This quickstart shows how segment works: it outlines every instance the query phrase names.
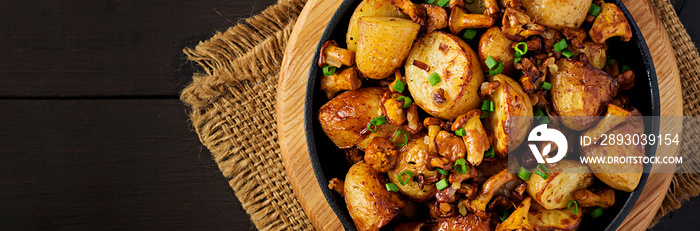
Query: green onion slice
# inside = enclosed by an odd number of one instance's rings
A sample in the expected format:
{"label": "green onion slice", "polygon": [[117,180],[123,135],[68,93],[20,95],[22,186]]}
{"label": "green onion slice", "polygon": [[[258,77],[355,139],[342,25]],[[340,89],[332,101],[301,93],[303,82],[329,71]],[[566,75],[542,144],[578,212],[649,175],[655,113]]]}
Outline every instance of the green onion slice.
{"label": "green onion slice", "polygon": [[[567,209],[571,210],[576,216],[578,213],[579,208],[578,207],[578,203],[574,200],[570,200],[567,205]],[[573,210],[571,206],[573,204],[574,206]]]}
{"label": "green onion slice", "polygon": [[477,32],[476,30],[470,29],[466,29],[462,35],[462,38],[466,40],[472,40],[476,36]]}
{"label": "green onion slice", "polygon": [[535,174],[539,175],[541,178],[546,179],[547,179],[548,175],[548,171],[545,165],[543,164],[539,164],[536,166],[535,173]]}
{"label": "green onion slice", "polygon": [[[516,44],[514,48],[516,57],[520,57],[526,54],[527,52],[527,43],[525,42],[520,42]],[[521,47],[522,45],[522,49]]]}
{"label": "green onion slice", "polygon": [[540,108],[536,108],[534,111],[534,113],[533,113],[535,117],[544,116],[545,114]]}
{"label": "green onion slice", "polygon": [[610,65],[611,65],[615,64],[616,60],[611,58],[608,58],[607,60],[607,64]]}
{"label": "green onion slice", "polygon": [[493,146],[491,146],[486,152],[485,150],[484,157],[485,158],[494,158],[495,156],[495,154]]}
{"label": "green onion slice", "polygon": [[521,179],[526,181],[529,180],[530,176],[531,176],[531,172],[523,167],[521,166],[517,174]]}
{"label": "green onion slice", "polygon": [[483,100],[482,102],[481,109],[483,111],[487,111],[487,113],[490,109],[490,102],[492,101],[488,100]]}
{"label": "green onion slice", "polygon": [[517,63],[521,61],[522,57],[515,57],[514,62],[515,63]]}
{"label": "green onion slice", "polygon": [[425,0],[425,2],[429,4],[432,4],[436,1],[434,0]]}
{"label": "green onion slice", "polygon": [[500,74],[503,70],[504,66],[502,61],[498,61],[498,65],[496,69],[492,70],[489,71],[489,76],[494,76]]}
{"label": "green onion slice", "polygon": [[336,68],[337,67],[333,66],[328,65],[328,66],[323,67],[323,74],[326,76],[330,76],[334,74],[336,70]]}
{"label": "green onion slice", "polygon": [[399,79],[396,79],[395,83],[392,86],[393,89],[400,93],[403,93],[404,89],[405,89],[406,83]]}
{"label": "green onion slice", "polygon": [[459,174],[466,174],[468,168],[466,164],[466,160],[464,158],[460,158],[455,162],[454,167],[455,171]]}
{"label": "green onion slice", "polygon": [[505,210],[502,216],[499,216],[499,218],[501,221],[502,222],[503,222],[510,216],[511,212],[506,210]]}
{"label": "green onion slice", "polygon": [[398,186],[396,184],[392,183],[387,183],[386,185],[385,183],[385,188],[386,186],[387,191],[392,192],[398,192],[399,190]]}
{"label": "green onion slice", "polygon": [[591,215],[593,218],[597,218],[603,215],[603,211],[602,207],[597,207],[597,208],[592,211],[591,210]]}
{"label": "green onion slice", "polygon": [[448,2],[449,4],[449,0],[438,0],[437,5],[441,7],[446,7],[447,5]]}
{"label": "green onion slice", "polygon": [[489,69],[490,70],[494,68],[497,64],[497,62],[492,58],[494,57],[489,56],[485,61],[485,63]]}
{"label": "green onion slice", "polygon": [[588,13],[589,14],[593,16],[598,16],[599,12],[600,14],[601,8],[599,5],[595,4],[591,4],[591,6]]}
{"label": "green onion slice", "polygon": [[480,119],[488,118],[490,114],[490,112],[486,111],[482,111],[482,116],[481,114]]}
{"label": "green onion slice", "polygon": [[624,72],[631,69],[631,67],[626,65],[623,65],[621,71],[622,72]]}
{"label": "green onion slice", "polygon": [[[398,176],[398,180],[401,185],[404,186],[407,184],[408,184],[409,180],[411,180],[413,176],[413,173],[410,171],[402,171]],[[404,177],[405,176],[407,177]]]}
{"label": "green onion slice", "polygon": [[441,80],[439,74],[435,73],[432,73],[428,78],[429,83],[431,86],[435,86],[437,84],[441,82]]}
{"label": "green onion slice", "polygon": [[552,84],[547,82],[543,82],[541,86],[543,89],[547,90],[551,90],[552,86],[553,86]]}
{"label": "green onion slice", "polygon": [[[396,147],[401,147],[405,146],[408,142],[409,138],[405,132],[401,130],[397,130],[394,134],[392,140]],[[400,135],[403,135],[403,142],[396,144],[396,143],[395,139]]]}
{"label": "green onion slice", "polygon": [[447,171],[441,168],[437,168],[436,170],[438,170],[436,171],[442,175],[447,175],[451,174]]}
{"label": "green onion slice", "polygon": [[[384,116],[379,116],[375,118],[373,118],[370,122],[370,124],[368,124],[367,129],[373,132],[376,132],[376,129],[377,127],[386,123],[386,117]],[[374,129],[371,128],[374,127]]]}
{"label": "green onion slice", "polygon": [[490,108],[489,106],[489,112],[494,112],[495,110],[495,103],[494,101],[490,101],[490,106],[489,104]]}
{"label": "green onion slice", "polygon": [[568,47],[568,45],[566,41],[566,39],[562,39],[553,46],[553,47],[556,52],[560,52]]}
{"label": "green onion slice", "polygon": [[450,185],[447,180],[447,178],[443,178],[443,179],[437,182],[436,185],[436,186],[438,190],[442,190],[450,186]]}
{"label": "green onion slice", "polygon": [[566,49],[562,51],[562,55],[566,57],[567,58],[571,58],[573,56],[573,52],[569,51],[571,50]]}
{"label": "green onion slice", "polygon": [[455,134],[458,136],[463,137],[466,133],[464,129],[465,128],[461,128],[457,130],[456,129]]}
{"label": "green onion slice", "polygon": [[404,96],[400,96],[396,99],[399,101],[403,102],[402,108],[406,109],[407,108],[411,105],[413,101],[412,102],[411,98]]}

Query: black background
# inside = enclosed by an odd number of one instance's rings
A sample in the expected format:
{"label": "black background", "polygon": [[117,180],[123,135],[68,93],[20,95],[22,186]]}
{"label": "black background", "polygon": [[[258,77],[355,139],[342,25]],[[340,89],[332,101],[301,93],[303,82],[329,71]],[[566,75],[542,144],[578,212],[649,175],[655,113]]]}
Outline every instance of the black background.
{"label": "black background", "polygon": [[[252,223],[213,161],[207,149],[202,146],[189,124],[184,106],[179,100],[179,92],[190,80],[197,67],[187,62],[181,51],[183,47],[193,47],[200,42],[277,2],[273,0],[239,1],[225,0],[151,0],[96,1],[86,0],[55,1],[40,0],[36,1],[1,1],[0,9],[0,230],[47,229],[92,230],[96,229],[181,230],[254,230]],[[700,200],[694,199],[686,203],[684,207],[664,217],[654,230],[695,230],[700,223]],[[695,41],[700,41],[700,1],[673,1],[684,24]]]}

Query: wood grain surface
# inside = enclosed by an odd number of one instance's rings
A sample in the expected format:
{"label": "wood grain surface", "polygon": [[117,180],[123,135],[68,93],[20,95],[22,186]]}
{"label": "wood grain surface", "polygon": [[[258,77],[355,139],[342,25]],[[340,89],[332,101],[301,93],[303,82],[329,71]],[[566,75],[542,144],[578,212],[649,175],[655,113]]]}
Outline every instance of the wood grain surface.
{"label": "wood grain surface", "polygon": [[[338,0],[332,1],[310,0],[299,18],[289,41],[282,66],[278,94],[278,128],[283,160],[296,194],[315,227],[321,230],[339,230],[342,226],[326,201],[315,178],[306,147],[303,122],[304,94],[311,58],[322,33],[332,15],[342,1]],[[682,115],[682,100],[678,70],[669,40],[661,26],[658,18],[648,1],[624,0],[623,1],[637,22],[647,42],[654,61],[659,84],[662,116]],[[672,174],[657,173],[650,176],[640,198],[631,212],[618,230],[642,230],[646,228],[658,209],[668,188]],[[679,131],[675,124],[667,124],[661,123],[661,130]]]}

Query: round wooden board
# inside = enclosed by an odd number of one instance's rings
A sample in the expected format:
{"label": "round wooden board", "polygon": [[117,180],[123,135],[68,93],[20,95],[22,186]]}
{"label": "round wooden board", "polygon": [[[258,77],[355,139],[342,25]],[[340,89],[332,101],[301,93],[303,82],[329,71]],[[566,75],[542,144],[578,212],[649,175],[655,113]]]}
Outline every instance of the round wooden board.
{"label": "round wooden board", "polygon": [[[342,1],[338,0],[309,0],[300,15],[289,39],[282,64],[277,97],[277,114],[278,132],[282,158],[289,178],[297,198],[316,229],[321,230],[342,230],[343,226],[326,201],[316,180],[307,149],[304,130],[303,113],[305,89],[311,60],[320,38],[330,19]],[[651,4],[646,0],[622,0],[633,16],[641,30],[650,50],[655,65],[660,92],[662,116],[682,116],[682,100],[679,73],[668,36]],[[645,230],[660,206],[671,181],[673,173],[655,173],[650,175],[641,196],[630,213],[618,230]],[[662,121],[662,130],[666,127],[671,130],[678,131],[676,126],[666,124]]]}

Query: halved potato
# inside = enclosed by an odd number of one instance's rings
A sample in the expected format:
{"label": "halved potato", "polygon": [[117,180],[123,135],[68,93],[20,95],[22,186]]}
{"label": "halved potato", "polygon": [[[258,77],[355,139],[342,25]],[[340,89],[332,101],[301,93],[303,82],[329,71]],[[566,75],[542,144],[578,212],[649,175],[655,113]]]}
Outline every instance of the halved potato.
{"label": "halved potato", "polygon": [[585,20],[590,7],[592,3],[592,0],[521,0],[522,5],[526,9],[529,16],[534,19],[535,23],[560,30],[566,27],[580,27]]}
{"label": "halved potato", "polygon": [[[424,134],[421,134],[410,139],[407,145],[401,148],[399,153],[396,167],[392,170],[388,172],[389,180],[397,185],[401,193],[410,197],[418,201],[425,201],[434,198],[435,194],[437,191],[435,184],[428,184],[423,186],[420,190],[419,183],[413,179],[417,179],[419,174],[423,174],[426,178],[434,177],[438,174],[437,171],[429,171],[426,165],[427,160],[429,156],[428,147],[428,136]],[[401,185],[398,179],[400,173],[406,171],[411,171],[413,175],[413,178],[408,180],[407,185]]]}
{"label": "halved potato", "polygon": [[576,161],[564,159],[558,162],[557,166],[548,168],[549,175],[544,179],[533,171],[528,181],[526,190],[531,197],[546,209],[557,209],[566,208],[569,201],[574,200],[573,194],[579,189],[590,187],[593,182],[593,175],[590,171],[587,166]]}
{"label": "halved potato", "polygon": [[[488,78],[489,82],[498,81],[499,85],[492,94],[486,97],[495,103],[495,109],[485,121],[485,127],[493,132],[494,138],[494,151],[502,157],[507,155],[510,150],[520,145],[526,136],[528,131],[533,122],[533,108],[529,97],[523,90],[520,84],[511,78],[503,74],[499,74]],[[515,128],[524,128],[522,129],[513,129]]]}
{"label": "halved potato", "polygon": [[577,230],[583,216],[583,212],[580,206],[576,214],[568,208],[550,210],[546,209],[537,203],[533,203],[530,208],[528,216],[530,223],[534,226],[535,230],[572,230],[570,231]]}
{"label": "halved potato", "polygon": [[496,62],[501,61],[503,62],[503,69],[502,73],[508,75],[512,74],[514,70],[514,66],[513,62],[515,58],[514,55],[514,50],[511,46],[513,42],[504,35],[499,27],[492,27],[485,32],[480,38],[478,50],[479,58],[482,64],[482,68],[487,69],[485,61],[490,55]]}
{"label": "halved potato", "polygon": [[407,19],[392,17],[363,17],[359,19],[359,38],[357,48],[355,61],[358,69],[366,78],[377,79],[382,79],[395,73],[395,69],[400,67],[408,54],[421,26]]}
{"label": "halved potato", "polygon": [[[454,119],[458,116],[478,107],[481,101],[478,93],[479,87],[484,79],[481,66],[475,52],[461,39],[453,35],[439,31],[434,31],[414,43],[405,64],[405,68],[407,84],[416,104],[429,114],[444,119]],[[438,73],[440,81],[433,86],[429,82],[429,76],[433,73]]]}
{"label": "halved potato", "polygon": [[358,39],[359,39],[359,19],[363,17],[372,16],[394,17],[403,18],[408,18],[408,16],[402,13],[388,0],[363,0],[357,7],[351,16],[346,37],[347,49],[349,50],[356,51]]}
{"label": "halved potato", "polygon": [[349,213],[358,230],[370,230],[374,231],[378,230],[385,225],[392,219],[407,205],[400,193],[390,192],[385,188],[386,181],[381,173],[375,170],[368,164],[360,162],[353,165],[349,170],[346,176],[344,185],[345,199]]}
{"label": "halved potato", "polygon": [[387,88],[372,87],[370,88],[362,88],[355,90],[345,92],[335,97],[320,108],[318,117],[323,130],[328,137],[340,148],[349,148],[355,146],[363,150],[374,137],[386,137],[392,135],[399,128],[388,123],[378,126],[376,132],[367,131],[367,126],[373,118],[383,115],[380,104],[380,100],[384,93],[388,92]]}

